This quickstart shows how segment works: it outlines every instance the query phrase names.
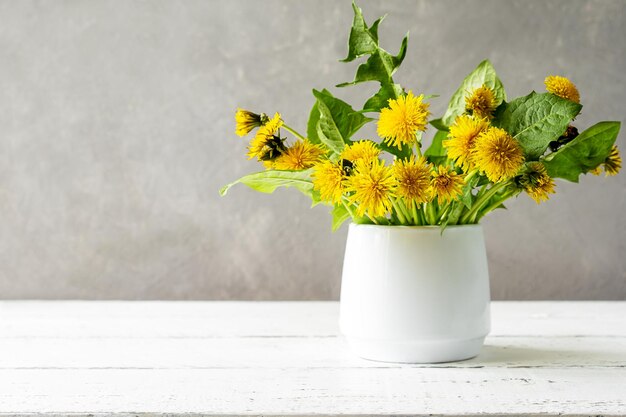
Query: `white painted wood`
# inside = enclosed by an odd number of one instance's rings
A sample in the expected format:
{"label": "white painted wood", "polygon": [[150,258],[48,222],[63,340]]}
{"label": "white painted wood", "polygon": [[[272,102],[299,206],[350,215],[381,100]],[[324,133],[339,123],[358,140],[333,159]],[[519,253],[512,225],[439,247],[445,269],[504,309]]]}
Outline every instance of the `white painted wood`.
{"label": "white painted wood", "polygon": [[187,412],[234,415],[384,414],[425,415],[429,414],[460,415],[490,414],[494,415],[515,414],[563,413],[567,415],[618,415],[625,410],[623,371],[615,369],[571,369],[557,374],[551,369],[436,369],[407,367],[403,368],[345,369],[340,371],[325,369],[284,369],[148,370],[78,370],[0,371],[1,380],[11,379],[12,383],[3,388],[0,399],[5,410],[18,410],[23,413],[53,412],[62,413],[113,413],[117,412],[180,413]]}
{"label": "white painted wood", "polygon": [[370,361],[358,358],[349,351],[346,343],[340,337],[306,338],[291,338],[269,337],[240,339],[234,338],[198,339],[121,338],[109,339],[44,339],[34,338],[0,339],[0,352],[11,352],[11,355],[0,355],[0,369],[58,369],[75,368],[90,369],[129,368],[152,369],[211,369],[234,368],[266,369],[271,368],[325,368],[458,367],[463,368],[480,366],[492,368],[517,366],[551,368],[592,367],[618,367],[626,364],[626,337],[615,338],[605,337],[562,337],[556,338],[534,337],[488,337],[479,357],[465,361],[441,364],[409,365],[399,365]]}
{"label": "white painted wood", "polygon": [[494,302],[492,309],[493,330],[480,356],[465,362],[436,365],[399,365],[371,362],[354,357],[337,334],[337,303],[327,302],[290,302],[268,303],[238,302],[74,302],[0,301],[0,415],[137,415],[341,415],[547,415],[626,415],[626,302]]}
{"label": "white painted wood", "polygon": [[211,338],[237,336],[337,336],[338,304],[333,302],[270,302],[266,303],[236,302],[124,302],[58,301],[54,302],[36,301],[0,301],[0,339],[9,333],[13,337],[27,337],[31,336],[57,338],[150,337]]}
{"label": "white painted wood", "polygon": [[[338,303],[334,302],[169,302],[156,301],[140,302],[110,301],[105,302],[77,301],[0,301],[0,337],[26,337],[31,336],[57,338],[146,337],[172,337],[209,338],[233,336],[301,336],[309,337],[338,335]],[[613,301],[599,302],[492,302],[492,336],[523,336],[527,335],[576,336],[583,332],[587,336],[626,336],[626,326],[623,321],[626,314],[626,303]]]}

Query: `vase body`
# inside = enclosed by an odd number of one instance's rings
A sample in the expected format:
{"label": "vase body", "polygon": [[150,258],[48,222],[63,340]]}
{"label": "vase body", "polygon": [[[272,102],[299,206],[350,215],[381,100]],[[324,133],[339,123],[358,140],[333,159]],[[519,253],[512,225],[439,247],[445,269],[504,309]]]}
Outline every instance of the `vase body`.
{"label": "vase body", "polygon": [[354,353],[366,359],[388,362],[415,363],[432,363],[462,360],[477,356],[490,329],[490,299],[488,271],[483,232],[480,225],[449,226],[442,234],[439,227],[358,225],[351,223],[348,235],[342,277],[340,311],[340,328]]}

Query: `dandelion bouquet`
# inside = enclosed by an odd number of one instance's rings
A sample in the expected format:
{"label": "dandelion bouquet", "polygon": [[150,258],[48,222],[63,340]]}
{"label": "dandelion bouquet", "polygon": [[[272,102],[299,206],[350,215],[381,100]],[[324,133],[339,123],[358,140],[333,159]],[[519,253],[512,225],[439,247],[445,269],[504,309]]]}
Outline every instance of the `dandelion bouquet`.
{"label": "dandelion bouquet", "polygon": [[[464,79],[441,118],[433,118],[429,110],[429,100],[437,96],[418,95],[394,82],[393,76],[406,56],[408,35],[403,40],[396,56],[379,47],[378,31],[382,18],[367,26],[359,7],[353,4],[354,18],[349,38],[346,63],[367,55],[367,60],[358,66],[354,80],[336,86],[345,87],[368,82],[379,82],[380,89],[357,110],[326,90],[312,90],[316,101],[311,111],[305,135],[287,125],[279,113],[270,116],[239,109],[235,112],[236,134],[242,137],[257,129],[249,143],[248,158],[263,164],[265,171],[245,176],[220,190],[223,196],[233,184],[242,183],[258,191],[270,193],[279,187],[294,187],[311,198],[314,205],[322,203],[332,206],[333,231],[349,218],[357,224],[366,223],[388,225],[439,225],[476,224],[490,211],[503,207],[506,200],[524,193],[539,203],[548,199],[555,190],[555,178],[577,182],[581,173],[616,175],[621,167],[621,159],[615,143],[620,127],[620,122],[600,122],[579,133],[574,121],[582,108],[577,87],[565,77],[549,76],[544,80],[547,92],[531,94],[508,101],[502,84],[490,62],[484,61]],[[367,123],[377,123],[378,140],[357,137],[357,132]],[[436,131],[426,146],[423,134],[429,126]],[[293,139],[281,137],[284,130],[292,135]]]}

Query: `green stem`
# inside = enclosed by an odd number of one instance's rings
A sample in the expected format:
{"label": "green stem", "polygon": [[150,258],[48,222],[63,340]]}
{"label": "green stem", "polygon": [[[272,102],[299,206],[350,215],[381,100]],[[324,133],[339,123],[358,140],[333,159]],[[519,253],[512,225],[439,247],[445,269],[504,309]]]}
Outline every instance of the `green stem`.
{"label": "green stem", "polygon": [[399,208],[399,203],[396,199],[391,199],[392,205],[398,218],[403,225],[407,225],[408,223],[400,207]]}
{"label": "green stem", "polygon": [[483,210],[478,213],[476,220],[477,222],[488,213],[493,210],[497,208],[499,206],[506,200],[514,195],[518,194],[520,190],[513,190],[504,194],[498,199],[495,202],[488,206]]}
{"label": "green stem", "polygon": [[416,225],[421,225],[421,223],[417,208],[417,204],[413,199],[411,202],[411,206],[413,219]]}
{"label": "green stem", "polygon": [[378,217],[377,220],[378,220],[378,224],[389,225],[393,224],[385,217]]}
{"label": "green stem", "polygon": [[420,221],[422,225],[427,225],[426,214],[426,203],[422,204],[421,205],[421,206],[418,212],[418,213],[420,217]]}
{"label": "green stem", "polygon": [[444,204],[444,205],[439,207],[438,214],[438,218],[440,219],[442,218],[444,214],[446,214],[452,203],[452,201],[449,201]]}
{"label": "green stem", "polygon": [[349,204],[348,205],[344,199],[342,199],[342,203],[343,205],[346,209],[350,215],[353,220],[357,217],[355,215],[354,213]]}
{"label": "green stem", "polygon": [[407,220],[407,223],[410,224],[414,223],[411,212],[410,211],[407,207],[405,203],[404,199],[398,198],[397,202],[404,216]]}
{"label": "green stem", "polygon": [[464,180],[466,184],[475,176],[478,174],[478,169],[475,169],[471,171],[465,176]]}
{"label": "green stem", "polygon": [[442,222],[444,218],[448,213],[449,212],[451,207],[451,203],[448,203],[440,212],[439,218],[439,222]]}
{"label": "green stem", "polygon": [[295,136],[302,140],[306,140],[306,138],[295,130],[283,123],[282,127],[284,128]]}
{"label": "green stem", "polygon": [[423,157],[422,156],[421,148],[421,144],[420,142],[416,142],[416,154],[417,158]]}
{"label": "green stem", "polygon": [[435,200],[433,199],[434,200],[427,204],[427,216],[428,222],[431,226],[436,224],[436,217]]}
{"label": "green stem", "polygon": [[478,198],[470,210],[462,217],[461,222],[462,224],[466,224],[469,220],[474,220],[477,213],[483,205],[489,201],[498,191],[510,184],[510,181],[506,181],[501,183],[495,184],[486,192]]}
{"label": "green stem", "polygon": [[488,184],[484,184],[479,190],[476,195],[477,198],[479,198],[483,195],[484,195],[488,188]]}

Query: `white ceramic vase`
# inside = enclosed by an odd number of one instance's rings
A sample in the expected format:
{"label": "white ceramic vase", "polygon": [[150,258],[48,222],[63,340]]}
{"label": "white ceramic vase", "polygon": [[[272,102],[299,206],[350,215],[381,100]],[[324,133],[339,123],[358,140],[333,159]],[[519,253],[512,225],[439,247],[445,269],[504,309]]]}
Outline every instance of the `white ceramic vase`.
{"label": "white ceramic vase", "polygon": [[340,328],[354,352],[363,358],[387,362],[418,363],[450,362],[471,358],[478,354],[490,329],[490,299],[488,271],[483,232],[480,225],[448,226],[442,234],[439,227],[358,225],[351,223],[348,235],[342,278],[340,310]]}

